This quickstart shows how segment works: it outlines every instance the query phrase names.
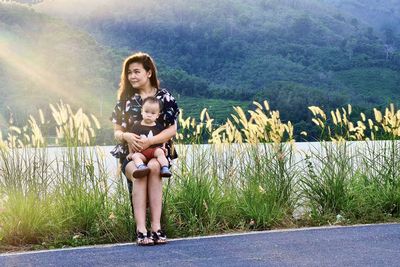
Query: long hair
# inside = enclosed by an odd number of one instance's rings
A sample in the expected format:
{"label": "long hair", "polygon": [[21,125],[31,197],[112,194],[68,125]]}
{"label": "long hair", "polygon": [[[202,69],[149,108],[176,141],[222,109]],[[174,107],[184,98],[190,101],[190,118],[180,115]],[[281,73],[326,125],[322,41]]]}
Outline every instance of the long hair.
{"label": "long hair", "polygon": [[159,82],[157,78],[157,73],[156,66],[152,58],[147,53],[139,52],[127,57],[122,66],[122,70],[119,87],[118,94],[118,100],[125,100],[136,93],[138,93],[137,89],[133,88],[131,84],[128,79],[128,68],[131,63],[141,63],[146,71],[151,71],[152,73],[150,78],[150,82],[151,86],[159,90]]}

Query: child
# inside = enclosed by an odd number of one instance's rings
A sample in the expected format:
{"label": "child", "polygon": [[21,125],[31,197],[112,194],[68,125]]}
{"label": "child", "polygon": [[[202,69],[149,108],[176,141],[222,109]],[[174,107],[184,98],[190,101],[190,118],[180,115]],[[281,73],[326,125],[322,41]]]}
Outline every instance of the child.
{"label": "child", "polygon": [[[158,123],[156,121],[159,116],[162,109],[162,102],[155,97],[148,97],[143,100],[141,113],[143,118],[142,121],[136,122],[132,127],[131,132],[140,136],[144,136],[150,138],[156,135],[162,131],[163,127]],[[161,166],[161,172],[160,170],[161,177],[169,177],[172,175],[168,167],[169,163],[162,148],[164,144],[155,144],[144,150],[140,152],[132,152],[131,147],[129,147],[129,154],[126,158],[133,160],[137,168],[131,175],[135,178],[140,178],[148,175],[150,170],[145,163],[149,161],[152,158],[157,158],[157,159]]]}

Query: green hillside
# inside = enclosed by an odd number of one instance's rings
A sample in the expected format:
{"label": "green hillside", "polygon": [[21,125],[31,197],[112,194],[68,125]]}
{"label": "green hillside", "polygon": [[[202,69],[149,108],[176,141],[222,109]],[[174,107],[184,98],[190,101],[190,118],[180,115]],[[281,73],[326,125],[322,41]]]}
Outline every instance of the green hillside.
{"label": "green hillside", "polygon": [[[217,1],[204,0],[195,2],[166,0],[162,1],[151,1],[146,4],[133,3],[126,5],[123,11],[110,5],[93,10],[92,15],[76,23],[83,26],[101,42],[116,48],[123,48],[128,51],[139,50],[149,51],[164,66],[169,68],[162,77],[167,87],[184,96],[245,101],[269,99],[272,107],[280,110],[283,119],[293,121],[299,131],[310,129],[308,105],[318,105],[327,109],[334,108],[351,103],[356,110],[367,112],[376,106],[383,106],[390,102],[398,103],[399,99],[397,76],[400,69],[400,41],[400,35],[393,30],[390,43],[386,28],[380,28],[378,23],[384,21],[389,9],[395,15],[400,5],[394,1],[380,7],[381,21],[375,20],[369,24],[367,19],[373,6],[379,7],[379,1],[371,1],[370,6],[360,1],[249,1],[237,1],[233,0]],[[125,18],[124,13],[132,15]]]}
{"label": "green hillside", "polygon": [[230,114],[235,114],[233,107],[239,106],[244,110],[248,110],[253,106],[251,102],[247,101],[228,100],[224,101],[220,99],[201,98],[187,97],[178,95],[177,100],[180,106],[183,110],[183,114],[185,118],[189,116],[198,120],[201,112],[206,107],[211,118],[215,118],[217,124],[224,122],[226,118],[230,118]]}
{"label": "green hillside", "polygon": [[[0,85],[2,89],[0,101],[10,103],[9,99],[18,99],[19,106],[10,108],[19,110],[19,114],[31,112],[25,107],[36,107],[60,97],[91,109],[106,123],[113,105],[121,63],[124,57],[135,51],[141,50],[151,53],[157,61],[160,73],[161,85],[170,89],[179,99],[179,104],[187,114],[194,115],[204,107],[214,106],[216,119],[221,122],[231,110],[231,104],[246,107],[254,100],[261,101],[268,98],[272,107],[281,111],[282,118],[294,122],[298,132],[312,127],[307,106],[318,105],[327,109],[334,108],[351,103],[356,110],[367,111],[391,102],[399,103],[400,35],[396,27],[391,27],[388,13],[399,19],[399,4],[395,1],[388,1],[383,4],[378,1],[310,0],[304,1],[282,0],[226,0],[220,1],[202,0],[198,1],[150,0],[145,2],[116,0],[112,1],[100,1],[95,5],[85,4],[79,12],[71,6],[73,2],[59,0],[59,10],[54,2],[44,0],[34,6],[36,13],[32,9],[0,4],[0,17],[1,37],[11,51],[18,55],[18,62],[25,62],[22,67],[11,63],[10,54],[8,64],[1,61]],[[36,73],[46,73],[41,77],[27,78],[26,71],[17,71],[24,66]],[[369,21],[371,10],[380,5],[379,14]],[[7,118],[7,105],[1,105],[1,114]],[[31,106],[26,101],[35,102]]]}
{"label": "green hillside", "polygon": [[[365,10],[359,10],[357,19],[350,11],[360,1],[243,1],[228,0],[222,1],[168,1],[150,1],[145,4],[133,3],[126,5],[124,10],[116,8],[118,1],[113,1],[114,5],[100,6],[92,12],[91,16],[82,19],[76,23],[84,27],[100,41],[116,48],[123,48],[127,51],[142,50],[151,52],[159,61],[178,72],[184,72],[190,76],[193,85],[187,87],[188,76],[170,83],[166,78],[166,83],[180,93],[190,96],[209,96],[241,100],[251,100],[261,90],[276,90],[271,86],[277,82],[299,84],[305,89],[312,88],[327,92],[337,92],[338,96],[345,92],[351,91],[357,81],[347,84],[334,73],[357,69],[361,73],[363,69],[374,68],[379,72],[389,69],[397,72],[400,68],[400,57],[396,47],[389,47],[384,37],[385,32],[378,30],[362,20],[370,11],[365,4],[360,6]],[[366,107],[370,104],[363,96],[351,93],[347,102]],[[397,95],[381,97],[377,94],[377,103],[386,103],[388,97],[393,101],[397,101]],[[390,3],[395,11],[399,5],[394,2]],[[348,9],[340,10],[339,6],[346,6]],[[400,36],[394,32],[394,40]],[[203,90],[192,90],[197,86]],[[394,86],[391,91],[396,91]]]}
{"label": "green hillside", "polygon": [[39,14],[30,9],[16,5],[0,4],[0,44],[1,48],[0,57],[0,86],[1,90],[0,99],[0,112],[4,120],[8,119],[11,110],[16,124],[21,123],[28,114],[36,113],[38,108],[43,108],[48,112],[48,103],[56,103],[60,98],[75,107],[80,106],[99,117],[105,122],[105,116],[101,113],[106,109],[108,117],[112,99],[115,99],[117,64],[121,59],[86,33],[70,26],[58,19],[54,19],[46,15]]}

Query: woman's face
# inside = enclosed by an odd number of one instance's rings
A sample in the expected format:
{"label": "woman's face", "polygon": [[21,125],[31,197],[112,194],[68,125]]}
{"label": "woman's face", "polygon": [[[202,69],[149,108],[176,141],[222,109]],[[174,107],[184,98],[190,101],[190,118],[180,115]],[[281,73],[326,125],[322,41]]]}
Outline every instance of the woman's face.
{"label": "woman's face", "polygon": [[151,70],[147,71],[146,71],[141,63],[131,63],[128,68],[128,74],[127,72],[128,79],[131,84],[133,88],[139,89],[144,89],[149,86],[151,86],[150,80],[151,74]]}

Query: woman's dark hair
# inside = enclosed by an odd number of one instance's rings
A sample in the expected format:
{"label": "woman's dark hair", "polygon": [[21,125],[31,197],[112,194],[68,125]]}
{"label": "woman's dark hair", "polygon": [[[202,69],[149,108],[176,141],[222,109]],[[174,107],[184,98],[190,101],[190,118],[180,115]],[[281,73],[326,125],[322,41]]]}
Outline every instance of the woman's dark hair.
{"label": "woman's dark hair", "polygon": [[134,63],[138,63],[142,64],[144,69],[147,71],[151,71],[150,82],[151,86],[159,90],[159,82],[157,78],[157,71],[156,66],[152,58],[146,53],[139,52],[130,56],[125,60],[123,64],[118,93],[118,100],[124,100],[128,98],[136,93],[138,93],[136,89],[132,87],[132,86],[128,79],[128,69],[130,64]]}

